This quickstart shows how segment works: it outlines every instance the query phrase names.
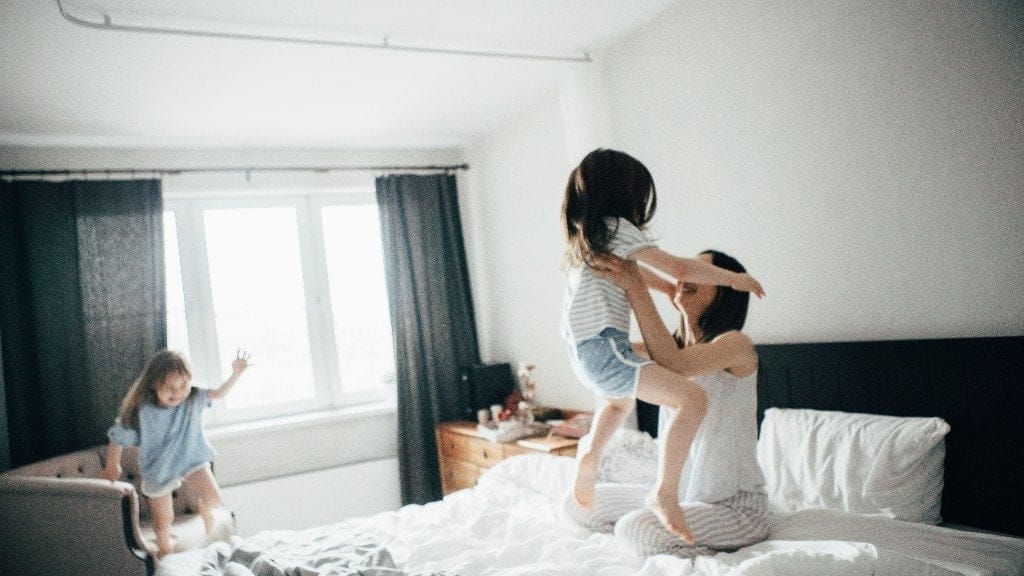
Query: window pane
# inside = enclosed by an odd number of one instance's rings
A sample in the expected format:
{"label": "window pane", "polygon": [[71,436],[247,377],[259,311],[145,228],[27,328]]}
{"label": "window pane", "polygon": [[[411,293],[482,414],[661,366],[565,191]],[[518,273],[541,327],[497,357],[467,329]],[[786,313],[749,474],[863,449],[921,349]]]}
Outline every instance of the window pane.
{"label": "window pane", "polygon": [[165,271],[167,320],[167,349],[179,351],[188,357],[190,352],[189,348],[187,327],[180,261],[178,240],[175,214],[171,211],[164,211],[163,216]]}
{"label": "window pane", "polygon": [[238,348],[244,348],[253,354],[254,366],[226,398],[226,407],[232,409],[255,407],[313,398],[315,394],[295,209],[286,207],[206,210],[204,215],[211,286],[223,377],[230,375],[230,365]]}
{"label": "window pane", "polygon": [[322,209],[324,235],[335,333],[341,382],[345,393],[374,390],[394,381],[394,358],[388,302],[378,217],[376,204],[364,205],[329,206]]}

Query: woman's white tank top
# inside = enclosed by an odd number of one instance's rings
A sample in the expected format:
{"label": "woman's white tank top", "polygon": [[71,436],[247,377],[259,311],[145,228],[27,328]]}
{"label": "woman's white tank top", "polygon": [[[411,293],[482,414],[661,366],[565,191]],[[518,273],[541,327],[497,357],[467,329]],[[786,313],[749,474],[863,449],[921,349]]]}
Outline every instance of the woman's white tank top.
{"label": "woman's white tank top", "polygon": [[[683,469],[679,490],[680,502],[695,502],[714,503],[732,497],[739,491],[763,492],[764,480],[756,459],[757,425],[757,373],[739,379],[725,370],[693,378],[706,392],[708,399],[708,411],[695,437]],[[659,413],[659,442],[663,441],[668,418],[667,409],[662,408]]]}

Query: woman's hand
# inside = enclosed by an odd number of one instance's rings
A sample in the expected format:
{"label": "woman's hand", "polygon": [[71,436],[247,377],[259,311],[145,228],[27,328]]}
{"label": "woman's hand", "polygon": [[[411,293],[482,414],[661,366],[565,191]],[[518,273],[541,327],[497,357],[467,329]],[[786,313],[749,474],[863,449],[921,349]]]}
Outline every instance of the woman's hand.
{"label": "woman's hand", "polygon": [[589,265],[596,275],[611,281],[626,291],[635,290],[647,290],[637,262],[611,254],[597,254],[592,257]]}
{"label": "woman's hand", "polygon": [[251,354],[244,350],[238,349],[236,352],[236,356],[232,363],[232,372],[233,376],[240,376],[251,364],[249,361],[251,357]]}

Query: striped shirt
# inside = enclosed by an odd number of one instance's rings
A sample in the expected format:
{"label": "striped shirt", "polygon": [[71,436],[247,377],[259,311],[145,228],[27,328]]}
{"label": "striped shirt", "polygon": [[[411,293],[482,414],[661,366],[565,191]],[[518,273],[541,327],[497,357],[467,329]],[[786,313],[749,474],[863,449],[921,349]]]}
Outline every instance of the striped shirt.
{"label": "striped shirt", "polygon": [[[596,336],[604,329],[610,327],[629,334],[631,309],[624,291],[612,282],[599,277],[587,265],[578,265],[569,270],[563,308],[562,335],[569,343],[577,343]],[[623,218],[609,218],[609,226],[613,228],[617,219],[617,232],[609,244],[608,251],[620,257],[627,258],[640,249],[656,246],[649,234]]]}

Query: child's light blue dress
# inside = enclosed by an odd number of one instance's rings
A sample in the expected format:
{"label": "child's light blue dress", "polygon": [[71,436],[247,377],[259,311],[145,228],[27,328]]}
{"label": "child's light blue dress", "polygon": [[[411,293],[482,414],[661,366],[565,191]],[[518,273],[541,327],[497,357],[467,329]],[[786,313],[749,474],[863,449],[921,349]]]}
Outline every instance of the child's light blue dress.
{"label": "child's light blue dress", "polygon": [[178,406],[167,408],[145,401],[139,407],[139,430],[128,428],[118,418],[108,432],[110,441],[123,446],[139,446],[139,464],[142,477],[141,491],[147,498],[167,495],[180,486],[182,478],[212,462],[216,454],[206,438],[202,426],[202,411],[210,405],[207,389],[194,388],[189,397]]}

